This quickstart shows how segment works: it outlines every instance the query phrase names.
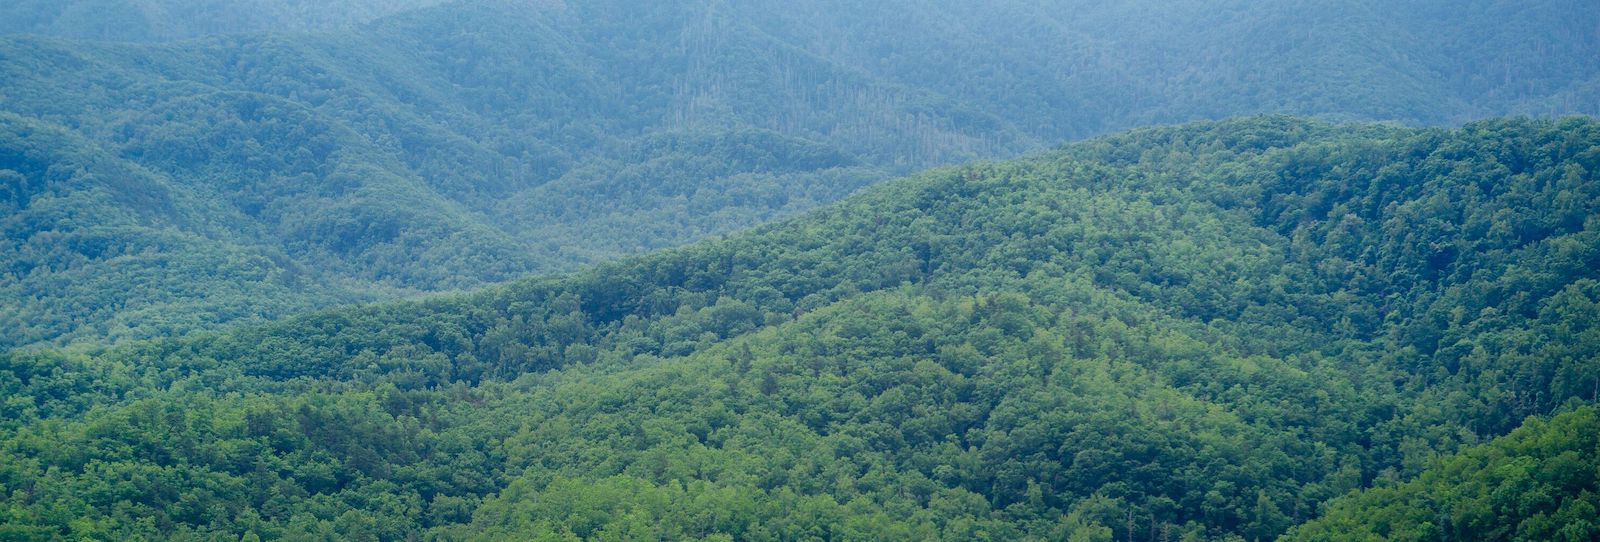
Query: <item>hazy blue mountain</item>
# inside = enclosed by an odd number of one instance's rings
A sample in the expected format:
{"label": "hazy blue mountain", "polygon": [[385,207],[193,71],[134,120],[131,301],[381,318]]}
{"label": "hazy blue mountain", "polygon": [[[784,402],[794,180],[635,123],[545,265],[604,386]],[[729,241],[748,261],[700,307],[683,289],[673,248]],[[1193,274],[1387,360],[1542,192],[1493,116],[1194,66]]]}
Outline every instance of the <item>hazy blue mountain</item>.
{"label": "hazy blue mountain", "polygon": [[23,33],[92,40],[154,41],[190,38],[207,35],[260,32],[293,32],[343,30],[387,16],[422,7],[441,4],[445,0],[12,0],[0,6],[0,34]]}
{"label": "hazy blue mountain", "polygon": [[[311,286],[242,313],[215,304],[236,294],[204,279],[178,290],[109,270],[116,251],[14,257],[30,274],[0,276],[10,315],[58,315],[0,332],[0,344],[95,342],[162,335],[240,318],[269,318],[339,301],[470,287],[676,245],[804,211],[879,180],[929,166],[1023,153],[1069,139],[1142,124],[1265,112],[1443,125],[1492,114],[1600,113],[1599,18],[1584,2],[1348,3],[1140,2],[672,2],[479,0],[402,11],[403,4],[229,4],[247,12],[392,14],[361,25],[285,26],[331,29],[315,33],[243,33],[156,44],[66,41],[45,37],[0,38],[0,108],[12,123],[57,133],[83,150],[51,149],[69,156],[106,156],[195,201],[209,238],[268,276],[302,276]],[[144,233],[96,217],[149,214],[135,201],[104,199],[86,185],[29,177],[29,165],[0,163],[26,186],[45,186],[91,210],[73,221],[17,223],[8,240],[98,237],[125,244]],[[108,325],[122,307],[172,302],[209,315],[182,326]],[[127,276],[90,289],[57,276]],[[24,9],[111,13],[72,2]],[[178,4],[129,3],[151,14]],[[59,17],[62,36],[83,35]],[[181,9],[220,9],[223,4],[186,4]]]}

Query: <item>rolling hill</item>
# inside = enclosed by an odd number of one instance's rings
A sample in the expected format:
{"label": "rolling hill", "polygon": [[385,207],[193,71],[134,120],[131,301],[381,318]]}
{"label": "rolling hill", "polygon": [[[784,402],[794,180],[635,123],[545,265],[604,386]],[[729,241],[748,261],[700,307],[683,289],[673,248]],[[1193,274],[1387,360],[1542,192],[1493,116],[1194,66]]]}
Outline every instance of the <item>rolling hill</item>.
{"label": "rolling hill", "polygon": [[442,0],[48,0],[15,0],[0,7],[0,34],[34,34],[90,40],[145,41],[175,40],[210,35],[259,32],[292,32],[341,30],[414,9],[441,4]]}
{"label": "rolling hill", "polygon": [[[1029,158],[939,169],[872,187],[805,215],[721,239],[466,294],[320,311],[265,325],[127,345],[95,353],[12,351],[0,358],[0,535],[15,539],[431,539],[978,540],[1268,540],[1283,534],[1313,538],[1354,521],[1377,533],[1425,533],[1440,510],[1393,495],[1522,475],[1548,498],[1526,507],[1457,508],[1466,522],[1492,517],[1528,536],[1583,529],[1575,522],[1594,482],[1581,454],[1591,450],[1600,324],[1600,123],[1586,118],[1481,121],[1450,130],[1261,117],[1130,131],[1071,144]],[[1526,464],[1504,456],[1564,457],[1531,476],[1494,467]],[[1467,489],[1431,498],[1479,502]]]}
{"label": "rolling hill", "polygon": [[[0,175],[20,198],[7,215],[0,307],[0,347],[104,344],[266,320],[341,303],[471,288],[678,245],[803,212],[876,182],[930,166],[1013,156],[1062,141],[1147,124],[1260,113],[1289,113],[1332,119],[1445,125],[1500,114],[1600,113],[1599,15],[1584,2],[1468,1],[1444,10],[1428,2],[952,2],[669,2],[478,0],[448,3],[299,2],[177,3],[156,0],[15,2],[0,44],[0,113],[8,138]],[[172,196],[175,207],[106,196],[133,186]],[[207,26],[212,14],[224,9],[240,22]],[[189,261],[171,272],[153,263]],[[41,202],[76,212],[60,216]]]}
{"label": "rolling hill", "polygon": [[1594,512],[1597,508],[1596,463],[1600,421],[1592,404],[1544,420],[1535,418],[1509,435],[1443,458],[1414,480],[1356,493],[1332,503],[1327,516],[1294,529],[1288,540],[1433,540],[1445,537],[1458,540],[1590,540],[1600,536]]}

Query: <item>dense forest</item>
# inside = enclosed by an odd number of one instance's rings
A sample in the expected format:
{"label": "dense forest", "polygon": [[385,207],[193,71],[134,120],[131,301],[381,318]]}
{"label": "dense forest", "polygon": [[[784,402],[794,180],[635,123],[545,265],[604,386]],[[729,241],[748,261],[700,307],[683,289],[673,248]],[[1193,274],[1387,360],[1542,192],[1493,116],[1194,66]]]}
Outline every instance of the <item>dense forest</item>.
{"label": "dense forest", "polygon": [[1584,1],[1330,2],[1000,0],[743,2],[594,0],[334,1],[20,0],[0,8],[0,256],[0,347],[70,345],[79,348],[267,320],[342,303],[473,288],[674,246],[801,213],[882,180],[931,166],[1020,155],[1055,143],[1143,125],[1263,113],[1443,125],[1506,114],[1600,114],[1600,12]]}
{"label": "dense forest", "polygon": [[1128,542],[1600,540],[1600,18],[1593,0],[1127,0],[8,0],[0,4],[0,541],[894,540]]}
{"label": "dense forest", "polygon": [[180,39],[207,35],[254,32],[290,32],[346,29],[384,17],[442,3],[446,0],[10,0],[0,7],[0,34],[25,33],[82,39],[148,41]]}
{"label": "dense forest", "polygon": [[1289,540],[1553,540],[1576,541],[1600,539],[1600,495],[1600,461],[1600,415],[1592,404],[1547,420],[1532,419],[1508,436],[1443,459],[1415,479],[1403,484],[1373,489],[1334,501],[1326,517],[1294,529]]}
{"label": "dense forest", "polygon": [[[268,324],[84,351],[9,350],[0,360],[0,538],[11,540],[651,540],[1325,540],[1329,539],[1588,540],[1595,538],[1597,401],[1600,379],[1600,122],[1587,118],[1481,121],[1453,129],[1328,123],[1273,116],[1129,131],[1070,144],[1027,158],[943,168],[876,185],[807,214],[736,235],[469,293],[316,311]],[[60,172],[62,184],[120,167],[152,184],[174,180],[109,153],[82,152],[83,173]],[[133,204],[211,227],[205,205],[175,190],[170,198]],[[15,118],[13,129],[70,141],[75,135]],[[106,201],[152,196],[108,186],[90,191]],[[663,150],[694,141],[653,139]]]}

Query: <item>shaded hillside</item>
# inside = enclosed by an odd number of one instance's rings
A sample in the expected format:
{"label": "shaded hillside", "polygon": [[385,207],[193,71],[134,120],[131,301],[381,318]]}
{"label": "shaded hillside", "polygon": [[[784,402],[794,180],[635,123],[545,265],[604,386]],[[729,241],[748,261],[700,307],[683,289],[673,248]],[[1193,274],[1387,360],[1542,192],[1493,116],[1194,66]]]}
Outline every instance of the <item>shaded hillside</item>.
{"label": "shaded hillside", "polygon": [[[97,0],[14,4],[57,35],[137,38],[219,33],[205,39],[151,44],[64,41],[37,37],[0,38],[0,109],[24,123],[71,133],[85,148],[137,166],[210,210],[211,237],[238,249],[238,260],[258,249],[282,255],[256,269],[263,277],[306,268],[311,288],[291,299],[257,297],[267,318],[354,298],[467,288],[677,245],[798,213],[884,178],[935,165],[1016,154],[1048,144],[1142,124],[1265,112],[1431,124],[1509,113],[1600,112],[1597,13],[1582,2],[1475,1],[1442,12],[1428,3],[1075,2],[717,2],[471,0],[411,10],[426,3],[260,1],[228,4]],[[90,289],[82,282],[39,267],[39,278],[0,277],[9,313],[39,315],[50,305],[84,307],[72,316],[6,329],[0,345],[101,343],[172,334],[237,319],[213,300],[237,297],[206,276],[180,276],[196,287],[178,289],[128,275]],[[147,211],[64,191],[96,209],[86,220],[14,230],[13,236],[139,236],[91,218]],[[142,306],[164,300],[214,315],[171,326],[113,325],[121,303]],[[76,274],[119,277],[104,258],[83,253]],[[297,28],[334,29],[315,34],[237,32]],[[240,23],[208,14],[237,9]],[[320,16],[369,24],[317,23]]]}
{"label": "shaded hillside", "polygon": [[79,39],[149,41],[182,39],[208,35],[257,32],[295,32],[345,29],[405,11],[445,3],[441,0],[13,0],[0,7],[0,34],[26,33]]}
{"label": "shaded hillside", "polygon": [[[235,245],[262,244],[283,252],[293,266],[319,270],[320,285],[349,293],[462,288],[663,247],[749,225],[836,199],[922,156],[979,156],[946,152],[968,144],[957,134],[945,144],[939,123],[902,110],[916,91],[888,88],[800,55],[784,66],[804,70],[805,80],[786,83],[762,71],[779,69],[781,51],[755,37],[730,44],[767,51],[748,74],[779,87],[745,89],[766,101],[742,101],[740,118],[698,119],[673,111],[687,90],[713,84],[692,74],[675,35],[656,35],[663,42],[618,49],[603,41],[573,42],[536,13],[504,18],[499,11],[462,9],[400,27],[347,36],[227,38],[178,46],[85,45],[23,39],[0,45],[3,104],[27,122],[75,132],[89,144],[144,168],[219,210],[211,219]],[[68,334],[7,334],[6,344],[101,339],[96,318],[62,323]],[[824,104],[793,95],[812,81],[828,81]],[[77,229],[99,226],[90,220],[22,234],[77,235]],[[24,290],[9,305],[67,295],[57,290]],[[55,302],[105,308],[111,299],[68,297]],[[170,296],[143,282],[129,282],[119,289]],[[109,338],[160,336],[161,330],[137,329]],[[178,295],[200,299],[216,292],[201,289]],[[655,55],[642,65],[618,55]],[[331,299],[317,296],[295,301],[323,305]],[[773,116],[784,110],[800,111],[800,118]],[[85,267],[107,265],[90,256]]]}
{"label": "shaded hillside", "polygon": [[1596,458],[1600,458],[1600,419],[1591,405],[1544,420],[1534,419],[1511,434],[1442,459],[1414,480],[1357,493],[1331,503],[1329,515],[1292,531],[1289,540],[1519,540],[1582,541],[1600,538],[1600,526],[1595,522],[1600,503]]}
{"label": "shaded hillside", "polygon": [[1413,479],[1446,453],[1512,431],[1528,417],[1594,399],[1600,290],[1600,125],[1592,120],[1482,122],[1457,130],[1327,125],[1282,117],[1134,131],[1074,144],[1035,158],[938,170],[881,185],[806,216],[722,240],[462,296],[334,310],[232,332],[130,345],[97,355],[12,352],[0,373],[0,479],[8,537],[198,538],[247,536],[399,540],[423,533],[445,539],[699,538],[727,540],[880,539],[1017,540],[1270,539],[1322,513],[1328,500],[1382,481]]}
{"label": "shaded hillside", "polygon": [[0,263],[0,296],[7,300],[0,322],[10,340],[45,337],[133,337],[170,335],[227,322],[257,320],[309,309],[327,302],[351,302],[375,298],[378,291],[362,295],[334,287],[336,279],[294,263],[280,248],[242,238],[227,230],[234,213],[158,174],[111,154],[93,143],[60,128],[0,113]]}

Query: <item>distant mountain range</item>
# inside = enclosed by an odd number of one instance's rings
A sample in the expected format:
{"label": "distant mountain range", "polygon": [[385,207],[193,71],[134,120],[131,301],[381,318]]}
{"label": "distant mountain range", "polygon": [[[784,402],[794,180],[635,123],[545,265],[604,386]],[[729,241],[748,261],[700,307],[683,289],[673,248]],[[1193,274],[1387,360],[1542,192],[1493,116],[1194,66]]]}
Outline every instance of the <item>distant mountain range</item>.
{"label": "distant mountain range", "polygon": [[444,0],[12,0],[0,7],[0,34],[22,33],[92,40],[147,41],[175,40],[210,35],[261,32],[292,32],[345,30],[384,17],[423,7],[442,4]]}
{"label": "distant mountain range", "polygon": [[13,2],[0,10],[3,31],[53,35],[0,38],[0,171],[7,209],[0,217],[0,345],[99,344],[278,317],[332,304],[478,286],[671,246],[799,213],[883,179],[934,165],[1004,157],[1136,125],[1259,113],[1288,113],[1332,119],[1444,125],[1497,114],[1600,113],[1600,15],[1583,2],[1126,2],[969,2],[471,1],[429,6],[433,2],[174,2],[130,1]]}

